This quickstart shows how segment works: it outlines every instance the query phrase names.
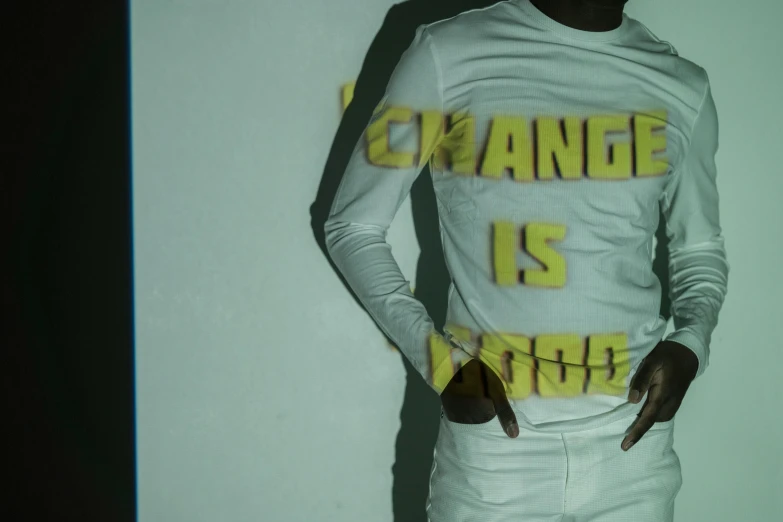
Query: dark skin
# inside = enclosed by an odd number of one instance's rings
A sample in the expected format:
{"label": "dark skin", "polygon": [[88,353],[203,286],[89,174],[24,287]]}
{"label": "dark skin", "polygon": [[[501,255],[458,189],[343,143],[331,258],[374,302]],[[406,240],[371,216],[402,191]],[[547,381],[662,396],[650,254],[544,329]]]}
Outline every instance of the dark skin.
{"label": "dark skin", "polygon": [[585,31],[607,31],[620,27],[624,7],[628,0],[530,0],[534,6],[550,18],[566,26]]}
{"label": "dark skin", "polygon": [[[638,404],[647,393],[647,400],[640,412],[639,417],[621,444],[622,451],[627,451],[657,422],[665,422],[671,420],[678,410],[690,385],[698,370],[698,359],[694,352],[685,346],[673,341],[663,340],[645,357],[630,384],[629,402]],[[474,359],[464,365],[446,387],[440,396],[445,415],[452,423],[475,424],[490,422],[497,416],[504,431],[512,438],[518,437],[519,430],[515,416],[506,396],[503,384],[498,376],[481,361]]]}
{"label": "dark skin", "polygon": [[445,415],[452,422],[464,424],[480,424],[489,422],[498,417],[503,429],[510,437],[515,438],[519,432],[516,417],[507,398],[503,384],[499,377],[480,360],[472,359],[465,364],[454,376],[443,391],[440,396]]}
{"label": "dark skin", "polygon": [[661,341],[643,361],[630,386],[629,401],[637,405],[647,392],[647,400],[642,409],[638,420],[624,440],[621,447],[625,452],[642,437],[652,426],[655,422],[665,422],[671,420],[678,410],[688,389],[698,370],[698,359],[694,352],[685,346],[673,341]]}

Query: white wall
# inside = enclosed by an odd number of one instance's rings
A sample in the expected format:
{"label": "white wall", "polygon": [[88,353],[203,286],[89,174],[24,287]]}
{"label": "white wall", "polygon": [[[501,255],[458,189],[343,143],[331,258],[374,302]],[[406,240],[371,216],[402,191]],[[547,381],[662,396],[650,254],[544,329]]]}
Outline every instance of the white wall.
{"label": "white wall", "polygon": [[[138,500],[140,521],[392,521],[393,468],[402,407],[407,385],[403,360],[346,290],[314,241],[309,214],[340,119],[339,88],[358,75],[369,46],[382,24],[392,0],[277,2],[238,0],[136,0],[131,2]],[[783,250],[778,236],[783,223],[780,139],[783,36],[780,31],[783,8],[775,1],[684,0],[630,0],[625,11],[709,72],[720,120],[719,185],[722,224],[731,268],[729,291],[712,341],[710,369],[691,388],[677,418],[675,448],[682,462],[684,483],[676,503],[676,520],[747,521],[783,519],[781,399],[783,321],[778,318],[783,288],[777,274]],[[406,278],[414,282],[419,252],[408,199],[391,227],[389,241]],[[424,407],[434,417],[423,437],[428,471],[438,412],[435,396]],[[424,515],[422,488],[411,510]]]}

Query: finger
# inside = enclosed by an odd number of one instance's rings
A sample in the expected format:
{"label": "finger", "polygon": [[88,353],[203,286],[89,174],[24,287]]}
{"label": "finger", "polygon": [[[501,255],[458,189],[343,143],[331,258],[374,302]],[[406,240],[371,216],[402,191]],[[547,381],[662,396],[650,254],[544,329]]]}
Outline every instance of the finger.
{"label": "finger", "polygon": [[519,429],[515,414],[508,400],[504,396],[495,402],[495,409],[499,420],[504,431],[510,438],[516,438],[519,434]]}
{"label": "finger", "polygon": [[[486,368],[482,365],[484,381],[487,383],[486,392],[493,401],[495,411],[503,429],[509,437],[516,438],[519,433],[519,429],[515,414],[507,398],[505,391],[499,379],[494,375],[488,376]],[[490,384],[490,380],[494,385]]]}
{"label": "finger", "polygon": [[649,398],[639,415],[637,421],[632,426],[630,431],[621,444],[621,448],[625,451],[629,450],[635,443],[639,441],[654,424],[658,418],[661,408],[660,402],[651,400],[653,398]]}
{"label": "finger", "polygon": [[647,431],[651,428],[655,421],[648,418],[641,419],[641,416],[623,441],[621,447],[623,451],[627,451],[642,438]]}

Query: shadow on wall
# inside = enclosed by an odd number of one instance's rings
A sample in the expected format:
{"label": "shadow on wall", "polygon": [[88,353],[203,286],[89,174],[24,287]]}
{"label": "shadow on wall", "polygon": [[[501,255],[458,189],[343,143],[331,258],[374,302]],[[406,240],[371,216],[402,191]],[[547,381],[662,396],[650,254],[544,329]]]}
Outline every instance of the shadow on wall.
{"label": "shadow on wall", "polygon": [[[454,16],[462,12],[495,4],[497,0],[411,0],[391,7],[369,49],[356,82],[353,98],[344,113],[331,148],[315,200],[310,208],[312,230],[319,246],[335,272],[359,306],[363,306],[329,256],[325,242],[324,226],[335,195],[355,145],[361,136],[376,106],[384,94],[389,79],[402,54],[411,44],[417,27]],[[429,478],[440,419],[440,400],[401,353],[406,370],[407,386],[400,416],[401,426],[396,443],[396,459],[393,468],[392,502],[395,522],[426,522],[425,505],[429,490]],[[422,302],[438,330],[442,331],[446,316],[447,296],[450,279],[442,250],[436,201],[429,168],[426,164],[412,187],[410,194],[414,226],[420,252],[414,285],[416,297]],[[670,304],[668,296],[668,240],[665,233],[665,222],[662,214],[656,236],[658,241],[653,269],[662,284],[661,315],[668,320]],[[397,344],[380,330],[390,344]]]}

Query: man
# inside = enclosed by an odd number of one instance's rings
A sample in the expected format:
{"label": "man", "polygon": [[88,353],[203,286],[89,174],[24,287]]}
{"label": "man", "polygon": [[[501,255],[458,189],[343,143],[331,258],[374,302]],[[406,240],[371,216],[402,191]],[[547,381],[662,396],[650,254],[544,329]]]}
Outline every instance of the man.
{"label": "man", "polygon": [[[729,268],[719,221],[715,158],[718,145],[718,120],[707,73],[622,11],[626,0],[509,0],[419,27],[352,155],[324,228],[331,257],[375,320],[442,399],[441,425],[435,451],[427,512],[430,522],[530,520],[672,521],[674,500],[681,486],[680,462],[672,447],[674,417],[692,380],[707,369],[710,337],[726,294]],[[445,333],[441,336],[421,303],[414,297],[384,238],[389,225],[427,160],[434,181],[445,257],[451,277]],[[658,227],[659,205],[666,219],[672,308],[675,330],[663,341],[667,321],[659,314],[661,287],[652,270],[652,239]]]}

